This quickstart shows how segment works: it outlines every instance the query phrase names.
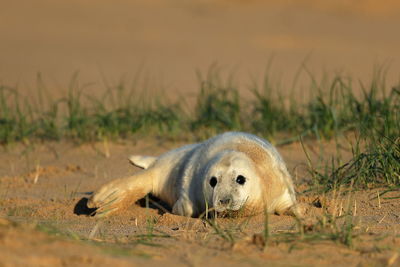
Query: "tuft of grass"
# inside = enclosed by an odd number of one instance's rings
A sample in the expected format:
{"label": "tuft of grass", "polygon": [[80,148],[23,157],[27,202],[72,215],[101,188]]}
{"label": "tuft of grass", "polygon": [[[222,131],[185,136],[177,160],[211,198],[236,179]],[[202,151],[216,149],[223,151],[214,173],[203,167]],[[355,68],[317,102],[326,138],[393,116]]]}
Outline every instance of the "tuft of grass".
{"label": "tuft of grass", "polygon": [[[353,158],[343,164],[340,154],[327,163],[322,170],[312,165],[307,152],[303,147],[309,163],[309,170],[313,178],[314,185],[325,191],[332,190],[342,186],[354,185],[354,189],[377,187],[400,187],[400,92],[399,87],[393,87],[388,94],[386,91],[384,74],[378,70],[368,89],[361,83],[362,94],[359,98],[355,96],[349,83],[344,83],[338,78],[335,83],[340,87],[332,87],[331,95],[326,103],[319,95],[317,101],[319,108],[313,110],[311,118],[318,113],[323,122],[320,126],[317,119],[314,119],[315,132],[316,136],[321,135],[326,138],[335,137],[337,143],[337,137],[351,131],[356,137],[355,143],[352,147]],[[339,91],[338,97],[332,97]]]}
{"label": "tuft of grass", "polygon": [[41,232],[43,232],[51,236],[60,237],[64,239],[68,239],[78,241],[84,240],[83,238],[76,233],[72,231],[68,230],[62,230],[58,228],[55,224],[49,223],[42,223],[40,224],[36,224],[35,229]]}
{"label": "tuft of grass", "polygon": [[200,84],[200,90],[197,99],[197,103],[194,110],[194,117],[191,121],[191,127],[192,131],[197,131],[209,132],[213,134],[223,131],[232,130],[242,130],[241,112],[239,91],[234,85],[231,79],[224,83],[221,80],[218,71],[212,68],[204,79],[200,73],[198,73],[198,77]]}
{"label": "tuft of grass", "polygon": [[[269,224],[269,216],[267,212],[264,213],[263,232],[252,234],[250,239],[248,234],[254,232],[248,228],[248,223],[251,218],[240,223],[229,224],[229,221],[220,222],[218,218],[208,219],[204,219],[204,222],[212,228],[214,235],[227,244],[229,248],[234,248],[244,242],[247,243],[249,242],[265,251],[271,246],[282,243],[286,243],[290,245],[289,250],[302,243],[316,243],[325,241],[329,241],[340,244],[352,249],[355,247],[355,239],[362,233],[354,231],[356,228],[354,216],[355,216],[352,204],[354,199],[350,195],[345,203],[348,203],[343,215],[337,215],[326,212],[312,220],[306,220],[295,217],[295,223],[290,230],[278,231],[271,231]],[[324,209],[327,207],[321,207]],[[243,225],[245,229],[242,229]]]}
{"label": "tuft of grass", "polygon": [[279,95],[275,97],[273,94],[274,90],[267,75],[266,75],[261,89],[258,88],[257,84],[254,84],[251,89],[254,99],[251,112],[254,119],[251,123],[251,126],[255,132],[260,134],[270,139],[274,139],[277,133],[284,132],[293,132],[297,130],[298,121],[302,118],[296,110],[296,103],[293,102],[288,109],[285,105],[283,96]]}
{"label": "tuft of grass", "polygon": [[93,122],[91,117],[88,112],[88,110],[82,103],[83,91],[84,90],[78,87],[76,78],[75,76],[71,82],[69,90],[66,98],[62,99],[66,106],[67,110],[65,118],[66,122],[65,129],[66,127],[67,136],[74,139],[89,140],[91,139],[91,133],[93,129]]}
{"label": "tuft of grass", "polygon": [[30,103],[27,99],[23,99],[19,94],[18,90],[16,89],[3,86],[0,86],[0,143],[5,144],[17,141],[25,140],[26,138],[31,137],[34,132],[35,126],[32,117],[32,109]]}
{"label": "tuft of grass", "polygon": [[145,198],[146,214],[146,229],[144,233],[142,234],[136,234],[132,236],[134,242],[140,244],[153,247],[162,247],[162,245],[157,242],[157,239],[164,238],[173,238],[172,236],[158,229],[156,229],[156,225],[159,219],[149,215],[149,202],[150,200],[148,194]]}
{"label": "tuft of grass", "polygon": [[233,227],[222,227],[218,224],[218,220],[215,218],[213,219],[206,219],[205,222],[213,229],[215,234],[220,237],[225,241],[228,242],[232,247],[235,243],[237,238],[236,235],[237,230],[232,228]]}
{"label": "tuft of grass", "polygon": [[[264,213],[264,231],[260,234],[254,234],[252,242],[256,245],[260,246],[263,250],[267,249],[269,245],[283,243],[289,243],[291,248],[289,250],[293,249],[298,243],[315,243],[323,241],[330,241],[344,245],[350,248],[354,248],[354,240],[358,235],[355,231],[354,217],[355,215],[352,209],[353,198],[350,194],[347,200],[347,207],[344,215],[337,215],[326,212],[312,220],[301,218],[295,218],[296,223],[292,230],[287,231],[271,232],[269,228],[268,217],[268,213]],[[322,206],[323,210],[327,207]]]}
{"label": "tuft of grass", "polygon": [[331,170],[323,172],[313,169],[312,171],[317,180],[319,185],[326,191],[334,189],[341,186],[353,184],[355,189],[364,188],[380,187],[385,186],[392,187],[396,187],[400,186],[400,138],[392,139],[383,136],[382,141],[370,143],[365,152],[360,152],[359,148],[353,149],[353,158],[349,161],[337,167],[335,165],[334,161],[332,161]]}
{"label": "tuft of grass", "polygon": [[37,73],[37,87],[36,98],[32,96],[32,102],[35,109],[37,128],[36,130],[39,138],[45,140],[59,140],[60,134],[58,126],[59,112],[59,100],[55,101],[47,89],[47,87],[42,77],[41,73]]}
{"label": "tuft of grass", "polygon": [[140,129],[148,130],[155,127],[158,132],[163,133],[172,133],[177,131],[181,127],[180,122],[181,116],[179,115],[181,112],[179,105],[166,106],[158,102],[153,107],[142,109],[144,110],[139,111],[137,115],[138,119],[136,123]]}
{"label": "tuft of grass", "polygon": [[16,206],[18,207],[13,207],[7,210],[7,216],[14,217],[12,216],[21,217],[29,217],[36,213],[36,209],[29,206]]}
{"label": "tuft of grass", "polygon": [[149,258],[153,257],[149,254],[133,249],[129,246],[123,244],[113,243],[101,241],[87,240],[85,237],[81,236],[75,232],[68,230],[62,230],[53,224],[49,223],[42,223],[36,225],[35,229],[39,231],[47,234],[52,237],[60,239],[68,240],[72,240],[80,243],[89,245],[100,248],[102,252],[114,256],[121,256],[125,257],[132,256],[136,256],[144,258]]}

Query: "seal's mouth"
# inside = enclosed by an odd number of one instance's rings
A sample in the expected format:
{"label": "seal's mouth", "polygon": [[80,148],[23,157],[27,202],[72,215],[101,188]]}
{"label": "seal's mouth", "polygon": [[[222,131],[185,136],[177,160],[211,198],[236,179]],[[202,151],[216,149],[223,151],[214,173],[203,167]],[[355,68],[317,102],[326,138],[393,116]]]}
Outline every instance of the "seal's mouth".
{"label": "seal's mouth", "polygon": [[241,205],[227,205],[229,206],[221,205],[216,205],[215,207],[214,205],[214,210],[219,213],[228,212],[235,212],[239,211],[242,207]]}
{"label": "seal's mouth", "polygon": [[239,210],[228,210],[220,211],[216,211],[217,217],[222,218],[228,218],[237,217],[241,217],[241,209],[237,209]]}

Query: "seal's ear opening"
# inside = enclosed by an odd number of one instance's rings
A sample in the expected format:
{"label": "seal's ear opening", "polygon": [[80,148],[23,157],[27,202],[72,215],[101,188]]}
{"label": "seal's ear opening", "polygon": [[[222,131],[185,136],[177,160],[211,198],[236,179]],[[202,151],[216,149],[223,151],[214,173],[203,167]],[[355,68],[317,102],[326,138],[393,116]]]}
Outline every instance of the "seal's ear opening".
{"label": "seal's ear opening", "polygon": [[96,213],[97,208],[90,208],[87,206],[88,198],[84,197],[85,198],[81,198],[75,205],[74,210],[74,214],[79,215],[94,216]]}

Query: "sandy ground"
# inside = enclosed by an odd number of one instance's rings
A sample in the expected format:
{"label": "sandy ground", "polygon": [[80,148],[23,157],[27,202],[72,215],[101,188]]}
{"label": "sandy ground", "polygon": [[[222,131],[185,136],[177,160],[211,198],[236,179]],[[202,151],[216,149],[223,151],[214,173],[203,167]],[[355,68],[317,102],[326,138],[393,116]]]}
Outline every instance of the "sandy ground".
{"label": "sandy ground", "polygon": [[[0,266],[61,266],[92,265],[101,266],[113,264],[117,266],[152,264],[162,264],[168,266],[202,266],[206,265],[255,266],[268,264],[275,266],[345,265],[350,266],[384,266],[400,264],[398,257],[400,248],[399,225],[400,204],[398,199],[385,199],[399,194],[395,192],[382,196],[379,202],[375,197],[378,190],[359,191],[354,194],[351,209],[354,214],[355,234],[353,248],[349,248],[337,241],[270,241],[265,248],[257,236],[263,231],[265,217],[261,215],[250,218],[217,219],[219,227],[235,236],[233,241],[226,240],[212,227],[202,220],[175,216],[166,210],[153,207],[147,208],[140,203],[114,216],[100,220],[86,215],[82,200],[102,184],[114,178],[128,175],[137,170],[126,159],[131,153],[153,155],[162,153],[183,143],[147,139],[134,142],[123,142],[105,145],[101,143],[78,145],[67,143],[48,143],[32,146],[20,144],[3,148],[0,154]],[[308,206],[306,218],[312,218],[315,226],[316,218],[325,212],[325,208],[318,208],[315,201],[325,204],[329,212],[338,216],[346,198],[304,192],[308,187],[307,182],[311,180],[305,168],[306,160],[300,144],[292,144],[279,148],[294,178],[300,201]],[[271,234],[295,232],[297,222],[290,216],[271,215],[268,219]],[[309,141],[307,145],[315,160],[320,145]],[[334,146],[328,143],[323,146],[326,155],[333,154]],[[344,157],[349,152],[343,151]]]}
{"label": "sandy ground", "polygon": [[[207,71],[213,62],[218,62],[225,74],[232,73],[239,84],[245,88],[252,79],[261,78],[269,61],[273,58],[271,72],[273,80],[282,82],[281,90],[290,90],[294,75],[303,61],[314,74],[339,72],[368,82],[371,78],[372,68],[375,62],[389,67],[389,85],[398,82],[400,65],[400,4],[396,0],[376,1],[318,1],[314,0],[288,1],[201,0],[105,1],[0,0],[0,84],[14,86],[27,94],[37,87],[36,74],[42,72],[49,92],[56,96],[66,89],[74,72],[79,71],[80,85],[95,93],[124,79],[127,84],[150,90],[178,91],[188,98],[197,87],[195,70]],[[203,221],[175,216],[165,210],[134,205],[127,211],[104,220],[86,216],[81,201],[102,184],[114,178],[128,175],[137,170],[127,162],[127,156],[134,153],[157,155],[184,143],[151,138],[123,141],[112,144],[97,143],[80,145],[69,143],[18,144],[0,148],[0,266],[126,266],[162,264],[166,266],[243,265],[309,266],[316,265],[381,266],[400,265],[399,215],[400,204],[394,191],[377,200],[378,189],[355,192],[351,210],[356,213],[354,247],[350,248],[336,241],[282,242],[268,241],[265,247],[258,234],[263,231],[265,216],[218,220],[220,228],[233,233],[234,241],[225,240]],[[331,195],[325,196],[314,193],[304,193],[310,178],[306,170],[307,161],[300,145],[296,143],[279,148],[294,178],[301,203],[309,204],[308,217],[314,220],[325,212],[339,214],[341,199]],[[271,215],[268,220],[272,234],[293,232],[297,222],[291,217]],[[315,161],[320,144],[310,142],[308,146]],[[325,155],[333,154],[335,146],[326,143]],[[327,210],[312,205],[320,202],[327,204]],[[132,82],[137,73],[140,78],[138,82]],[[307,82],[307,76],[301,76],[300,81]],[[345,157],[350,157],[349,152],[344,150]],[[294,88],[300,92],[304,86]]]}
{"label": "sandy ground", "polygon": [[[189,92],[198,88],[195,70],[206,71],[212,63],[218,62],[226,74],[233,73],[238,83],[245,87],[254,79],[262,78],[269,61],[273,58],[271,76],[282,83],[282,91],[291,86],[294,75],[304,60],[313,74],[318,75],[324,72],[339,72],[367,82],[370,78],[374,64],[389,66],[390,84],[399,81],[400,53],[400,36],[398,32],[400,25],[400,4],[395,0],[377,1],[369,0],[363,1],[307,0],[293,1],[197,0],[193,1],[175,0],[130,1],[126,0],[107,1],[103,0],[94,1],[80,0],[62,1],[40,0],[34,1],[22,0],[8,1],[2,0],[0,11],[0,83],[19,87],[22,91],[36,88],[36,73],[41,72],[49,88],[54,94],[67,87],[74,72],[79,71],[81,84],[93,91],[101,90],[107,84],[114,84],[123,78],[129,86],[137,72],[141,72],[141,80],[135,84],[140,88]],[[308,84],[308,78],[305,74],[303,81]],[[295,90],[304,90],[300,86]]]}

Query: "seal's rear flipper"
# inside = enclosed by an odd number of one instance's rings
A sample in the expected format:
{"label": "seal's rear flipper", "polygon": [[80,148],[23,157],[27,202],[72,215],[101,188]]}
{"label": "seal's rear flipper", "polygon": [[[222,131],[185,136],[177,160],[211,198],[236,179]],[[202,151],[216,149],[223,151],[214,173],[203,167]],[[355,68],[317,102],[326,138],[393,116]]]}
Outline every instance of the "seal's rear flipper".
{"label": "seal's rear flipper", "polygon": [[150,156],[132,155],[129,158],[130,163],[131,163],[136,166],[143,169],[146,169],[157,160],[157,157]]}
{"label": "seal's rear flipper", "polygon": [[285,210],[280,212],[275,212],[279,215],[285,215],[292,216],[300,220],[304,219],[306,214],[307,208],[308,207],[307,204],[303,203],[297,203]]}

